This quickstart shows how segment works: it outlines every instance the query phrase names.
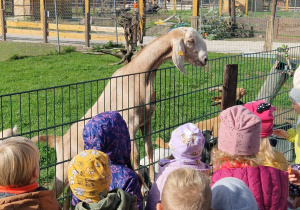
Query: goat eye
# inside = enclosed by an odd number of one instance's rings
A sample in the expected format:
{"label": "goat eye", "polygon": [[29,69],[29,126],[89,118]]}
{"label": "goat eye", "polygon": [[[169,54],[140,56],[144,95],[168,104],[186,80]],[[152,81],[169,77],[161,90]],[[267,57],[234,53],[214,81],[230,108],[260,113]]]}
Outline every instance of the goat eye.
{"label": "goat eye", "polygon": [[188,43],[192,43],[191,44],[195,42],[193,41],[195,40],[192,39],[188,40]]}

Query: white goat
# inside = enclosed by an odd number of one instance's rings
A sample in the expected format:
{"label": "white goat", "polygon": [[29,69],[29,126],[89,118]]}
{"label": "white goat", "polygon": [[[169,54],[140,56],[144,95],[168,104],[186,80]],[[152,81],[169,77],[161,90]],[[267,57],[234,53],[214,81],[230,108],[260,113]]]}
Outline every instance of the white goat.
{"label": "white goat", "polygon": [[[57,157],[57,161],[61,163],[66,160],[70,160],[78,153],[84,149],[84,143],[82,138],[82,134],[85,123],[83,119],[87,119],[105,111],[115,110],[119,110],[127,124],[131,139],[135,139],[136,133],[140,129],[144,137],[145,150],[150,163],[153,163],[153,149],[150,135],[151,131],[151,117],[155,110],[155,103],[156,97],[153,83],[156,75],[156,71],[150,71],[158,69],[161,64],[166,61],[171,59],[181,72],[187,74],[184,69],[184,59],[190,63],[199,66],[205,66],[208,59],[207,48],[205,43],[195,29],[182,27],[173,30],[150,43],[129,63],[115,72],[97,101],[87,112],[80,122],[74,123],[63,137],[53,136],[38,136],[31,139],[35,142],[40,141],[48,142],[49,146],[56,148]],[[68,183],[67,175],[68,161],[56,166],[56,194],[57,198],[62,193],[63,187],[63,181],[66,187]],[[138,149],[136,141],[132,141],[132,158],[135,169],[139,167],[138,160]],[[154,169],[152,164],[150,167],[150,175],[151,181],[154,181]]]}

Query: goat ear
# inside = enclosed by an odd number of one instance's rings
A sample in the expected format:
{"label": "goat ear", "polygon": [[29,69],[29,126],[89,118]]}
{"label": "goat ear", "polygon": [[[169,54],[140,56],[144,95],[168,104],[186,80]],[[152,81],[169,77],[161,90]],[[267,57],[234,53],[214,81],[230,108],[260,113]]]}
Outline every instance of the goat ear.
{"label": "goat ear", "polygon": [[184,65],[185,49],[183,44],[183,40],[181,39],[177,39],[173,40],[173,45],[172,58],[173,62],[175,65],[183,74],[188,75],[184,69]]}

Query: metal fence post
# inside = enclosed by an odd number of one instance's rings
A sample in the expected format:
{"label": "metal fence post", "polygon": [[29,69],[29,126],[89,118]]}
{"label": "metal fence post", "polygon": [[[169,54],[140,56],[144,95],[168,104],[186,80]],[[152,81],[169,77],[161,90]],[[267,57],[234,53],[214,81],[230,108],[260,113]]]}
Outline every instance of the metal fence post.
{"label": "metal fence post", "polygon": [[224,110],[230,107],[235,105],[236,101],[236,92],[237,84],[238,68],[238,64],[226,64],[224,68],[223,85],[222,97],[221,106],[221,110]]}
{"label": "metal fence post", "polygon": [[0,12],[1,23],[1,27],[2,41],[6,41],[6,24],[5,17],[5,13],[4,9],[1,9]]}

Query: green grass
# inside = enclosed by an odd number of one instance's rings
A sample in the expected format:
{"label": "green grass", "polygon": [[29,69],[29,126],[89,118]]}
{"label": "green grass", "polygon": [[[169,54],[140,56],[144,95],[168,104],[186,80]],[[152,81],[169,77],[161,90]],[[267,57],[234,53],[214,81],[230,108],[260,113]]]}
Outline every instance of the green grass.
{"label": "green grass", "polygon": [[[29,56],[22,59],[0,61],[2,87],[0,91],[0,126],[7,128],[17,124],[21,135],[29,137],[37,135],[36,131],[40,130],[39,134],[45,134],[47,129],[48,134],[62,135],[68,130],[70,122],[77,122],[99,97],[107,82],[99,79],[110,77],[116,69],[123,65],[110,65],[120,60],[108,55],[89,55],[69,50],[64,54],[51,53],[42,47],[38,45],[38,49],[43,52],[41,56],[30,56],[35,53],[29,51],[21,52],[19,56]],[[161,137],[167,141],[175,127],[186,122],[196,122],[216,116],[219,112],[218,108],[210,106],[212,97],[220,93],[208,92],[209,87],[222,85],[224,65],[232,63],[239,64],[238,87],[242,87],[248,90],[243,102],[254,100],[272,66],[269,58],[245,58],[240,56],[230,57],[223,57],[228,55],[217,53],[209,53],[210,60],[206,68],[200,68],[189,65],[185,67],[190,76],[185,76],[176,69],[171,61],[165,62],[157,73],[155,82],[156,98],[156,111],[152,120],[152,138]],[[55,151],[42,144],[40,146],[41,156],[41,167],[47,167],[41,170],[40,182],[47,187],[51,184],[55,173],[54,166],[48,168],[47,166],[55,163]],[[275,99],[273,104],[277,107],[290,107],[287,95],[283,93]],[[141,157],[145,156],[144,144],[138,132],[138,144]],[[290,79],[280,91],[288,91],[292,84]],[[41,90],[10,95],[12,93],[41,89]],[[62,85],[66,86],[47,89],[46,88]],[[74,84],[92,80],[92,82]],[[0,42],[0,50],[1,46],[4,42]],[[299,56],[296,52],[294,56]],[[31,46],[34,51],[34,46]]]}

